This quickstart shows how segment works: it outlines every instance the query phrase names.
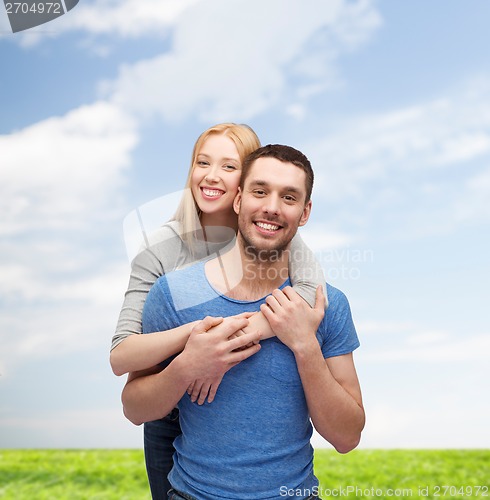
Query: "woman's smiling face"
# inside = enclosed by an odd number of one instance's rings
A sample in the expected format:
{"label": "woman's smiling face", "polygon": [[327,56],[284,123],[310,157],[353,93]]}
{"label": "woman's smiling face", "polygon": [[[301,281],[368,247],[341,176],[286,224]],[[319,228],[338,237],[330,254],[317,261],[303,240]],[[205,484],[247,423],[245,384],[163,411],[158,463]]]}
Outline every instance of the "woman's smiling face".
{"label": "woman's smiling face", "polygon": [[237,193],[241,174],[241,160],[234,142],[225,135],[212,134],[206,139],[195,158],[191,180],[191,187],[194,198],[201,211],[205,214],[212,215],[232,211],[233,201]]}

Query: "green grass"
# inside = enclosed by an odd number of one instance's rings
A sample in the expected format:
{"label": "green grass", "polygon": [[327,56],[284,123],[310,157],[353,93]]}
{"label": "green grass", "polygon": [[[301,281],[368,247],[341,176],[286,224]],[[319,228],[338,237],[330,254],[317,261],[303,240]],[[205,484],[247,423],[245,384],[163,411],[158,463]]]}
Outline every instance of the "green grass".
{"label": "green grass", "polygon": [[[381,498],[396,497],[449,499],[454,498],[490,498],[489,484],[490,472],[490,450],[357,450],[343,456],[328,450],[317,450],[315,457],[315,471],[320,480],[323,498]],[[27,499],[32,500],[85,499],[150,500],[142,450],[0,450],[0,498],[7,500]],[[487,486],[486,490],[477,490],[476,486]]]}
{"label": "green grass", "polygon": [[[421,498],[439,498],[443,499],[456,498],[490,498],[489,482],[490,478],[490,450],[357,450],[345,455],[339,455],[333,452],[317,450],[315,456],[315,472],[321,483],[325,498],[333,497],[333,491],[348,493],[347,497],[377,498],[398,497]],[[478,490],[477,486],[486,486],[486,489]],[[468,488],[461,491],[461,487]]]}
{"label": "green grass", "polygon": [[74,499],[115,500],[150,499],[149,489],[147,483],[143,452],[139,450],[0,450],[0,500],[18,499],[43,500]]}

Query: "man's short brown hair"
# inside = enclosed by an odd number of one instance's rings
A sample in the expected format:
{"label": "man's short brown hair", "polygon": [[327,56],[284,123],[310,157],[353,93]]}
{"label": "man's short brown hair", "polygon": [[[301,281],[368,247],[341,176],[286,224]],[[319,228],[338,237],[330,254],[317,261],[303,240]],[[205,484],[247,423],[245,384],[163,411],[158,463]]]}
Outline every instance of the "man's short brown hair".
{"label": "man's short brown hair", "polygon": [[292,147],[284,145],[274,144],[269,144],[258,149],[248,155],[243,162],[242,167],[242,172],[240,182],[240,187],[243,191],[244,184],[251,167],[256,160],[260,158],[269,157],[274,158],[285,163],[291,163],[300,168],[305,172],[306,181],[305,179],[306,194],[305,203],[306,203],[310,200],[314,181],[314,174],[309,160],[304,154]]}

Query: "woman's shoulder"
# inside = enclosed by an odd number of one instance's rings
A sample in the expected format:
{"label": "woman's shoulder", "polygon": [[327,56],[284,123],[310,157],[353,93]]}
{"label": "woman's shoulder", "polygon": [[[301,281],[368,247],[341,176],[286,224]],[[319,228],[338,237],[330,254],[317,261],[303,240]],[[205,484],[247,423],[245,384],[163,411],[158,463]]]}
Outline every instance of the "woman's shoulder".
{"label": "woman's shoulder", "polygon": [[145,233],[139,250],[133,262],[142,266],[150,268],[152,261],[156,267],[164,269],[167,272],[174,269],[184,261],[187,257],[186,247],[183,243],[179,233],[180,225],[177,221],[172,221],[164,224],[150,233]]}
{"label": "woman's shoulder", "polygon": [[156,229],[144,235],[144,240],[142,243],[143,250],[149,248],[155,250],[161,247],[168,247],[168,245],[178,247],[182,246],[182,240],[180,234],[180,224],[176,221],[169,221]]}
{"label": "woman's shoulder", "polygon": [[147,239],[149,243],[157,243],[176,237],[180,239],[181,229],[181,224],[177,221],[173,220],[165,223],[161,226],[147,234]]}

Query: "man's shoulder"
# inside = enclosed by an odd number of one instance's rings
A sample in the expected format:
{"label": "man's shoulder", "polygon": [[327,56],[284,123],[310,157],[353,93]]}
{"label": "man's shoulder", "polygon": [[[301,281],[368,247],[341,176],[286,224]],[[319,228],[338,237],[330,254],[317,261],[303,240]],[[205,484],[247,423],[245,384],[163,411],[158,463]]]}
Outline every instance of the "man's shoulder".
{"label": "man's shoulder", "polygon": [[220,296],[210,284],[206,276],[205,269],[205,261],[200,261],[195,263],[168,273],[162,276],[158,279],[153,287],[159,289],[155,293],[155,298],[160,301],[165,301],[173,307],[177,311],[199,306],[220,297]]}
{"label": "man's shoulder", "polygon": [[205,261],[198,261],[173,270],[163,275],[158,278],[157,282],[172,281],[179,281],[186,280],[194,278],[200,278],[205,277],[204,267]]}
{"label": "man's shoulder", "polygon": [[328,309],[338,307],[343,305],[348,304],[348,299],[344,292],[337,288],[331,285],[327,281],[326,285],[327,295],[328,293],[329,304]]}
{"label": "man's shoulder", "polygon": [[350,305],[346,295],[343,291],[327,283],[326,284],[329,302],[319,329],[325,333],[336,329],[342,326],[347,319],[351,317]]}
{"label": "man's shoulder", "polygon": [[352,352],[360,345],[355,327],[353,321],[349,302],[344,292],[337,288],[332,286],[327,283],[327,291],[329,298],[329,304],[319,329],[319,339],[322,344],[322,351],[325,358],[342,355]]}

